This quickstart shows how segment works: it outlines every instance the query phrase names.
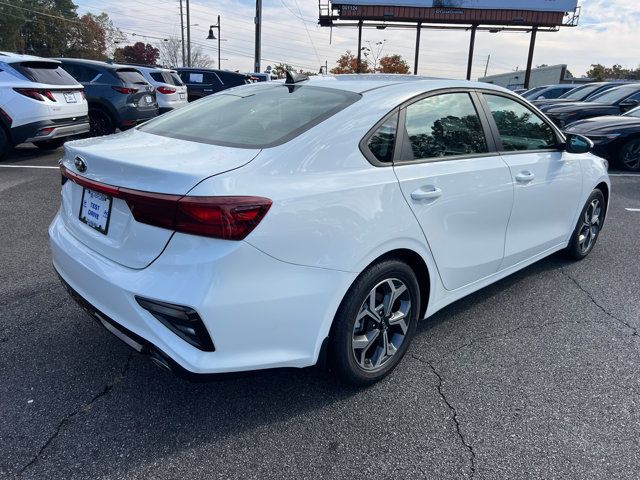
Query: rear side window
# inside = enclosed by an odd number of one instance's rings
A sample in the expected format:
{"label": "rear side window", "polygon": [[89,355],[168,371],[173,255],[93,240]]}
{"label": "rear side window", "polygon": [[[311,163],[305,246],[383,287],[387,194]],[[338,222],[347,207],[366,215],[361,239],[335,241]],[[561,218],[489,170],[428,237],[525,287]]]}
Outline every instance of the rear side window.
{"label": "rear side window", "polygon": [[379,161],[383,163],[392,163],[395,143],[398,119],[398,115],[394,114],[381,125],[369,138],[367,142],[367,147],[373,156]]}
{"label": "rear side window", "polygon": [[116,76],[125,83],[136,84],[145,84],[147,83],[143,76],[136,70],[121,69],[116,71]]}
{"label": "rear side window", "polygon": [[58,64],[50,62],[43,62],[31,61],[12,64],[11,66],[31,81],[51,85],[76,85],[78,82]]}
{"label": "rear side window", "polygon": [[242,91],[212,95],[147,123],[139,129],[149,133],[203,143],[243,148],[266,148],[286,142],[362,98],[359,94],[321,87],[303,86],[292,88],[283,85],[271,86],[257,86]]}
{"label": "rear side window", "polygon": [[483,94],[497,126],[503,146],[504,151],[524,151],[557,148],[558,141],[554,130],[535,113],[523,105],[511,99],[497,95]]}
{"label": "rear side window", "polygon": [[468,93],[449,93],[426,98],[409,105],[406,109],[405,129],[406,133],[401,152],[401,161],[407,161],[426,159],[436,159],[446,157],[487,153],[488,148],[484,132],[478,114]]}

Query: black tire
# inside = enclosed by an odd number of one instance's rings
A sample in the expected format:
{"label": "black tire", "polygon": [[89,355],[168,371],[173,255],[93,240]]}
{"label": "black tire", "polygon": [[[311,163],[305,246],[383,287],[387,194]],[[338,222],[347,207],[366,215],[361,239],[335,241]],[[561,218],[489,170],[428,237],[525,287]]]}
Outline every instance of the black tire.
{"label": "black tire", "polygon": [[108,135],[114,133],[116,129],[115,124],[109,114],[103,110],[98,108],[91,108],[89,111],[89,116],[90,130],[89,135],[92,137]]}
{"label": "black tire", "polygon": [[4,160],[8,154],[12,147],[11,143],[7,134],[4,129],[0,125],[0,161]]}
{"label": "black tire", "polygon": [[[599,237],[606,215],[606,209],[607,207],[603,192],[596,188],[591,194],[582,210],[568,246],[564,252],[567,257],[574,260],[581,260],[587,256],[593,249]],[[597,216],[597,222],[594,223],[594,216]]]}
{"label": "black tire", "polygon": [[59,139],[54,139],[45,141],[41,141],[33,142],[34,145],[40,149],[45,150],[54,150],[60,147],[64,144],[65,140],[65,139],[61,138]]}
{"label": "black tire", "polygon": [[628,142],[620,148],[619,163],[620,167],[629,171],[640,172],[640,139],[635,139]]}
{"label": "black tire", "polygon": [[[360,275],[349,289],[342,302],[335,317],[329,340],[328,361],[332,369],[343,381],[360,386],[370,385],[382,379],[396,367],[406,352],[414,335],[420,310],[420,294],[419,285],[414,271],[404,262],[394,259],[388,259],[371,266]],[[372,295],[377,312],[387,309],[384,316],[376,315],[379,321],[365,311]],[[390,306],[386,307],[395,292],[402,292]],[[397,323],[404,310],[405,323]],[[357,344],[368,345],[358,349]],[[390,355],[382,352],[395,352]],[[389,318],[390,313],[396,315]],[[402,284],[407,288],[402,290]]]}

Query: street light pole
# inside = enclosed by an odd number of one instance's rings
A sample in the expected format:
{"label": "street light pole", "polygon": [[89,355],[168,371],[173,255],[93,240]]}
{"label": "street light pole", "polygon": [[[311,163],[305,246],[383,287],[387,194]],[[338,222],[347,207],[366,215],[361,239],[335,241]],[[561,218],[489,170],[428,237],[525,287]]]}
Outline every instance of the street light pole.
{"label": "street light pole", "polygon": [[209,33],[206,39],[215,41],[216,37],[213,32],[214,28],[218,30],[218,38],[217,36],[218,44],[218,68],[221,69],[221,54],[220,50],[221,34],[221,18],[218,14],[217,21],[217,25],[210,25]]}
{"label": "street light pole", "polygon": [[191,59],[190,26],[190,11],[189,0],[186,0],[186,9],[187,31],[187,66],[191,68]]}
{"label": "street light pole", "polygon": [[258,73],[261,72],[261,27],[262,5],[262,0],[256,0],[255,32],[255,53],[254,68],[254,72]]}
{"label": "street light pole", "polygon": [[185,47],[184,28],[183,9],[183,5],[182,0],[180,0],[180,4],[181,36],[182,58],[182,66],[184,67],[186,66],[185,59]]}

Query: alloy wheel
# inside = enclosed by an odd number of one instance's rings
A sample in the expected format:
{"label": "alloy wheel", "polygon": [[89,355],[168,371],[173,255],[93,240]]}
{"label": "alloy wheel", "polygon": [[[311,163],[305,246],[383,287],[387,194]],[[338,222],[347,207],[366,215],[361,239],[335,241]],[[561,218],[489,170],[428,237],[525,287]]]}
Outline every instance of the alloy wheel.
{"label": "alloy wheel", "polygon": [[594,199],[589,205],[585,212],[578,238],[578,243],[580,250],[583,254],[588,252],[593,246],[601,228],[601,221],[602,207],[599,199]]}
{"label": "alloy wheel", "polygon": [[352,340],[352,353],[359,367],[368,372],[380,370],[397,352],[405,340],[408,330],[412,305],[410,292],[405,283],[396,278],[389,278],[380,282],[371,290],[362,304],[353,327]]}
{"label": "alloy wheel", "polygon": [[622,156],[622,162],[625,168],[635,171],[640,170],[640,141],[636,141],[629,144],[624,148]]}

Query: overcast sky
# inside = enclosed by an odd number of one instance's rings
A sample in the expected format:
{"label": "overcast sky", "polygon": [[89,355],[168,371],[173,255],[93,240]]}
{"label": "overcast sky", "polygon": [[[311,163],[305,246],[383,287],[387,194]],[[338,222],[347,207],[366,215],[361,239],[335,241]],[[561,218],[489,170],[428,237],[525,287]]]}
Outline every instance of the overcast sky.
{"label": "overcast sky", "polygon": [[[635,68],[640,64],[638,49],[640,42],[640,17],[639,0],[580,0],[582,11],[580,26],[576,28],[564,28],[558,33],[539,33],[534,64],[553,64],[566,63],[574,75],[583,76],[593,62],[609,65],[616,63]],[[331,69],[338,57],[348,49],[357,50],[357,30],[349,28],[331,29],[318,27],[318,0],[263,0],[262,68],[281,62],[316,72],[326,61]],[[192,43],[202,46],[211,58],[217,59],[217,42],[205,40],[209,25],[216,22],[218,14],[222,16],[222,67],[233,70],[249,71],[253,70],[255,0],[191,0],[191,16],[192,30]],[[179,0],[78,0],[79,14],[107,12],[117,26],[127,33],[129,42],[133,43],[145,35],[160,37],[180,36]],[[422,33],[419,74],[462,79],[466,73],[469,33],[462,31],[449,32],[428,30]],[[477,36],[473,78],[483,75],[487,59],[491,55],[488,72],[494,74],[526,67],[529,36],[523,33],[504,33],[494,34],[481,32]],[[364,29],[363,43],[385,41],[383,54],[400,54],[413,66],[415,31]],[[147,37],[147,42],[157,44],[159,40]]]}

